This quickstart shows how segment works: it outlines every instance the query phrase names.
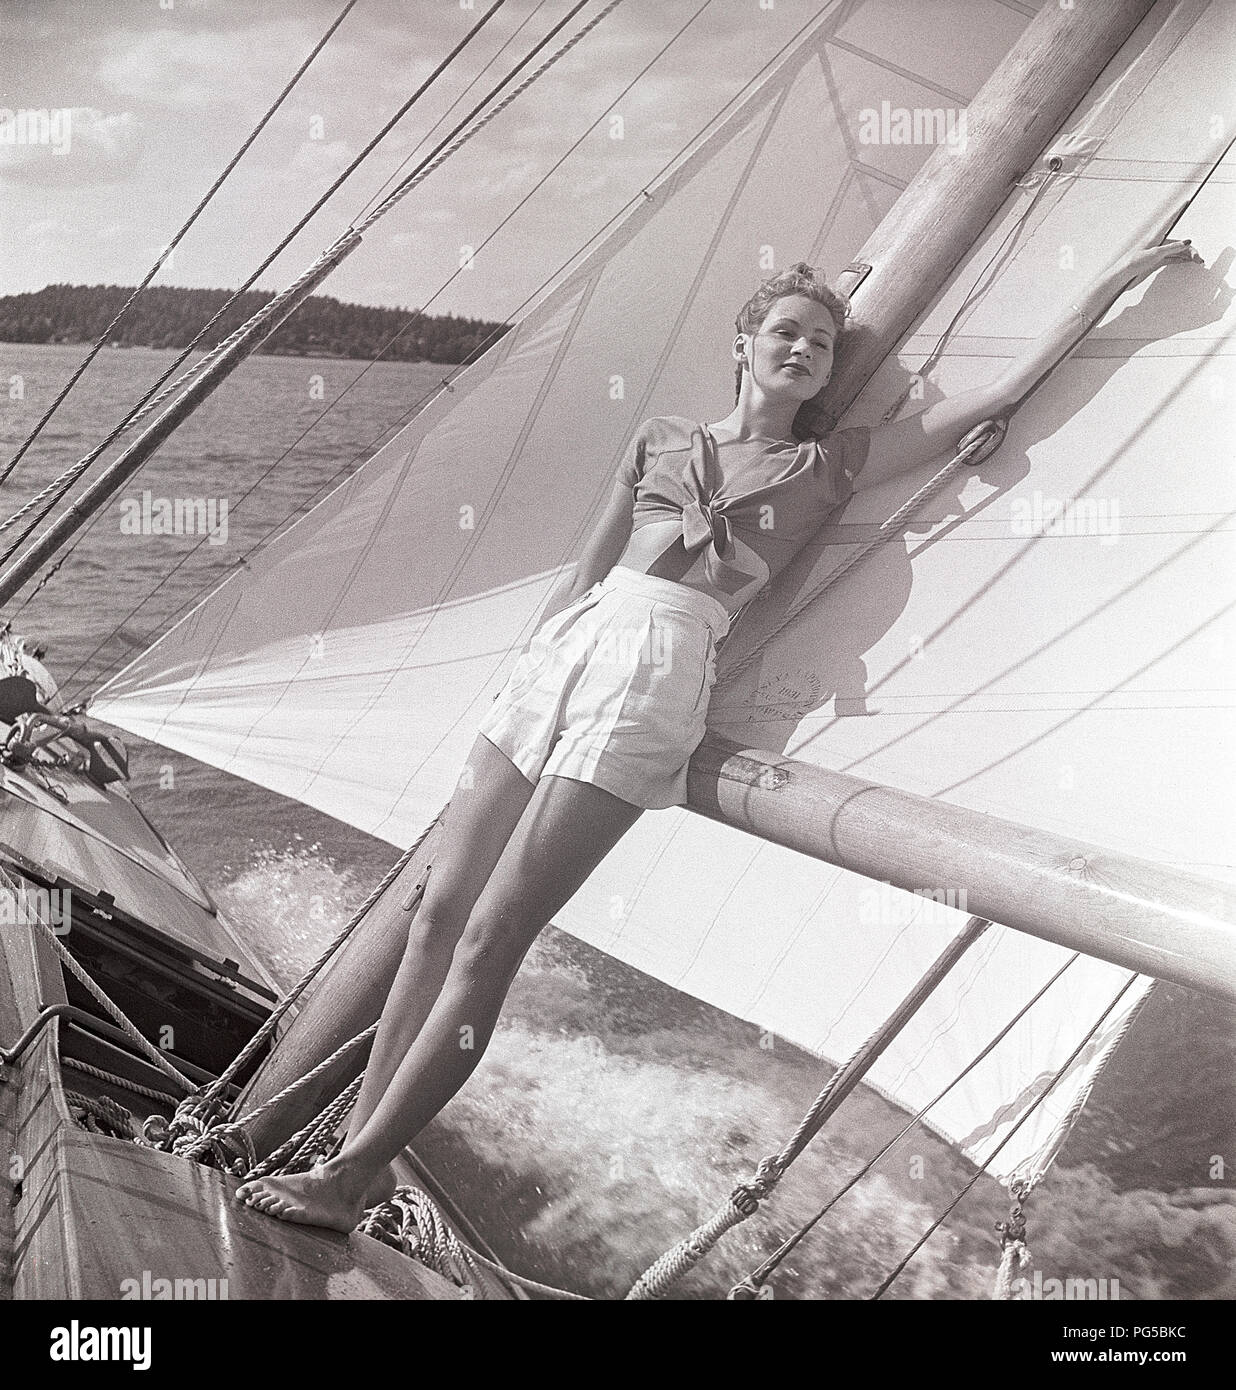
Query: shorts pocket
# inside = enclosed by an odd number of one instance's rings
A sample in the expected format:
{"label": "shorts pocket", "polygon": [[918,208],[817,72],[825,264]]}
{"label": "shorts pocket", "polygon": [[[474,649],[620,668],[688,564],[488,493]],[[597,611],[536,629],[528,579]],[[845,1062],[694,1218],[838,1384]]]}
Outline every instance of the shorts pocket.
{"label": "shorts pocket", "polygon": [[565,607],[544,620],[532,638],[529,649],[535,644],[546,646],[557,640],[580,614],[596,604],[601,597],[597,583]]}

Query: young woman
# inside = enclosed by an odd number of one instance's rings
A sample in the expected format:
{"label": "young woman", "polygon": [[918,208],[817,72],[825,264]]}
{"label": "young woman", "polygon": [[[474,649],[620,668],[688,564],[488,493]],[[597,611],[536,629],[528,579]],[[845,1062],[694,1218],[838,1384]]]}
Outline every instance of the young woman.
{"label": "young woman", "polygon": [[272,1217],[348,1231],[390,1188],[387,1166],[463,1085],[487,1046],[512,979],[534,939],[645,809],[684,803],[687,763],[703,735],[718,644],[738,609],[784,567],[832,509],[847,497],[948,452],[977,422],[1002,413],[1067,352],[1120,291],[1172,260],[1199,260],[1186,243],[1172,242],[1135,253],[1116,264],[995,382],[878,429],[849,429],[799,442],[792,437],[796,413],[829,380],[847,306],[802,262],[764,283],[740,312],[732,352],[738,363],[737,403],[728,416],[708,426],[669,416],[644,422],[624,456],[606,508],[566,588],[554,597],[498,700],[486,715],[445,819],[443,838],[380,1022],[345,1142],[336,1157],[308,1173],[253,1181],[238,1188],[239,1199]]}

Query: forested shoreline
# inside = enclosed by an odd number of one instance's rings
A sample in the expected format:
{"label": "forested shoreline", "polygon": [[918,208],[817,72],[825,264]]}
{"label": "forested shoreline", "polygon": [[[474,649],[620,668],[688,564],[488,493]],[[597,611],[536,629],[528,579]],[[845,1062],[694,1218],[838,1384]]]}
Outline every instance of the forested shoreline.
{"label": "forested shoreline", "polygon": [[[385,309],[343,302],[328,296],[312,296],[259,349],[260,353],[369,359],[381,352],[384,360],[459,363],[468,361],[496,341],[510,325],[449,315],[422,315],[415,309]],[[95,342],[133,291],[131,287],[54,284],[39,291],[0,297],[0,342],[74,344]],[[110,347],[183,348],[228,300],[230,290],[148,287],[108,337]],[[241,295],[204,339],[203,346],[211,346],[231,333],[273,296],[256,290]]]}

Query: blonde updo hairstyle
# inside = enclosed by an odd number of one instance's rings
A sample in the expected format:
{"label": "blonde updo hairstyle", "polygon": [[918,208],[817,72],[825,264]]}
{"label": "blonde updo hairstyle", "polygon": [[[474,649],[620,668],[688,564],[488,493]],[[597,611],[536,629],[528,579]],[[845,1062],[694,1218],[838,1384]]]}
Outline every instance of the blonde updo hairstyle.
{"label": "blonde updo hairstyle", "polygon": [[[826,307],[832,316],[837,329],[836,347],[840,345],[850,310],[849,300],[830,287],[821,275],[808,263],[798,262],[764,281],[741,309],[735,320],[736,329],[739,334],[753,334],[757,332],[777,300],[794,295],[803,295]],[[744,363],[738,363],[736,372],[735,401],[739,399]]]}

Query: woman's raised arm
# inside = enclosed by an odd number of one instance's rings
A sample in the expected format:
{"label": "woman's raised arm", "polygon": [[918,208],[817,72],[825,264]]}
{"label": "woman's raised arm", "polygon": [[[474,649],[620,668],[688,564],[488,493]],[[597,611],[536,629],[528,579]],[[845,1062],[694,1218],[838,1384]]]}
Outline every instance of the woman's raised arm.
{"label": "woman's raised arm", "polygon": [[937,402],[907,419],[872,428],[867,461],[855,481],[855,490],[870,488],[954,450],[962,437],[983,420],[1002,416],[1015,406],[1078,342],[1119,295],[1166,264],[1202,261],[1187,241],[1168,241],[1135,251],[1113,263],[1066,312],[1026,348],[994,382]]}

